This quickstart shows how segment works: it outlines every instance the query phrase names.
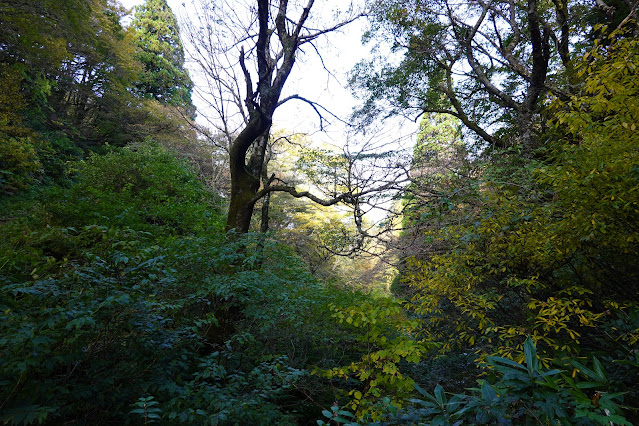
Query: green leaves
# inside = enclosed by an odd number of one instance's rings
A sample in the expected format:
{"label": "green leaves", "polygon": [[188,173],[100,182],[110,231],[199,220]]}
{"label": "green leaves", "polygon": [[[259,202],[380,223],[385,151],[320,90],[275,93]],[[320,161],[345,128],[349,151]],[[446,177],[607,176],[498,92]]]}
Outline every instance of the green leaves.
{"label": "green leaves", "polygon": [[[306,373],[283,356],[269,356],[265,342],[285,342],[271,350],[277,354],[290,349],[301,323],[318,327],[308,338],[321,340],[324,324],[311,317],[328,318],[320,308],[336,298],[311,278],[285,249],[271,241],[263,246],[273,254],[264,271],[256,270],[257,252],[238,253],[239,246],[227,244],[213,231],[222,221],[206,202],[209,195],[189,169],[159,148],[141,147],[137,150],[115,150],[102,157],[94,156],[80,166],[79,185],[72,190],[49,190],[46,201],[29,200],[30,218],[0,223],[4,237],[0,244],[0,400],[3,404],[1,421],[11,423],[84,421],[126,423],[136,417],[148,423],[166,418],[173,421],[213,423],[225,417],[255,425],[258,418],[285,419],[286,415],[271,401],[285,392]],[[152,214],[164,223],[147,224],[144,219]],[[255,247],[257,240],[242,243],[244,248]],[[140,399],[140,389],[153,394]],[[229,280],[242,284],[228,289]]]}
{"label": "green leaves", "polygon": [[128,413],[131,414],[136,414],[144,418],[144,424],[153,423],[157,420],[161,419],[162,410],[157,407],[158,403],[159,402],[155,401],[153,396],[146,397],[140,397],[136,403],[132,404],[135,408]]}
{"label": "green leaves", "polygon": [[609,383],[602,365],[599,360],[595,357],[593,357],[593,366],[592,370],[576,360],[570,360],[570,364],[578,371],[587,377],[592,381],[578,383],[577,387],[581,389],[591,388],[605,386],[609,385]]}
{"label": "green leaves", "polygon": [[526,363],[527,370],[530,376],[533,377],[534,373],[538,372],[539,364],[535,347],[532,341],[529,336],[526,340],[524,344],[524,352]]}
{"label": "green leaves", "polygon": [[135,17],[131,25],[136,31],[136,44],[140,50],[135,55],[143,66],[143,70],[140,74],[139,81],[136,85],[136,92],[139,96],[152,98],[160,102],[177,106],[184,108],[190,116],[195,116],[195,108],[192,103],[191,96],[193,84],[187,71],[184,67],[184,52],[179,33],[179,27],[175,16],[165,0],[147,0],[143,5],[136,7]]}
{"label": "green leaves", "polygon": [[331,405],[331,410],[322,410],[322,414],[325,418],[329,419],[327,424],[324,420],[317,420],[317,425],[321,426],[325,425],[329,425],[333,424],[338,425],[342,424],[346,426],[357,426],[360,424],[353,421],[352,419],[354,415],[348,411],[341,409],[337,404]]}
{"label": "green leaves", "polygon": [[358,329],[360,334],[357,339],[366,349],[361,359],[348,365],[321,372],[326,377],[347,379],[351,376],[361,383],[360,387],[349,392],[351,399],[350,408],[354,410],[358,419],[368,416],[375,420],[379,419],[380,404],[386,396],[391,403],[401,404],[402,400],[409,397],[415,383],[413,379],[403,373],[400,367],[402,362],[418,363],[432,345],[416,339],[414,335],[416,323],[405,318],[406,312],[398,301],[388,298],[379,298],[373,303],[364,303],[357,306],[342,307],[332,306],[333,315],[341,322]]}
{"label": "green leaves", "polygon": [[[78,183],[65,195],[64,200],[53,204],[53,210],[66,225],[72,225],[92,214],[100,217],[111,226],[124,226],[142,231],[152,231],[157,234],[167,232],[171,234],[194,234],[205,229],[214,232],[222,230],[222,214],[216,211],[214,204],[217,197],[202,186],[192,169],[166,150],[156,145],[151,143],[134,149],[113,150],[103,155],[92,155],[86,161],[75,163]],[[126,259],[120,258],[118,262],[123,263]]]}
{"label": "green leaves", "polygon": [[[586,376],[588,381],[575,381],[560,370],[543,368],[537,361],[537,351],[530,337],[524,344],[526,363],[522,365],[506,358],[488,356],[487,361],[491,368],[490,378],[480,380],[480,388],[471,389],[473,394],[458,394],[448,397],[441,386],[436,386],[432,395],[416,385],[416,389],[422,397],[409,400],[415,406],[401,410],[396,414],[388,414],[387,419],[397,419],[418,423],[439,424],[524,424],[530,422],[539,422],[551,424],[573,424],[576,419],[597,424],[607,424],[612,421],[621,424],[630,424],[620,413],[620,403],[624,397],[623,393],[606,392],[608,384],[603,366],[595,357],[593,361],[593,369],[588,368],[576,360],[570,361]],[[581,389],[597,388],[592,397],[586,395]]]}

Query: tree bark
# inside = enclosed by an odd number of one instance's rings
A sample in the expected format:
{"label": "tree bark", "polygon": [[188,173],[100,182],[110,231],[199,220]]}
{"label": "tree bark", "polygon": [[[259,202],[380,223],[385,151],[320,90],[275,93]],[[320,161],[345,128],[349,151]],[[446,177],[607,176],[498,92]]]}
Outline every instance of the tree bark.
{"label": "tree bark", "polygon": [[[250,115],[249,122],[232,143],[230,151],[231,197],[226,226],[227,231],[234,230],[239,233],[245,233],[249,231],[252,216],[260,183],[273,115],[278,104],[282,90],[295,62],[295,56],[300,44],[300,33],[307,19],[314,0],[309,0],[290,34],[287,28],[287,22],[292,22],[287,15],[288,0],[280,0],[275,21],[275,28],[269,28],[270,16],[269,0],[257,0],[258,38],[255,45],[255,55],[257,63],[258,81],[255,89],[253,89],[250,74],[245,64],[245,54],[242,48],[240,55],[240,62],[247,85],[245,103]],[[271,44],[271,37],[276,34],[281,49],[273,55],[274,48]]]}
{"label": "tree bark", "polygon": [[251,219],[255,202],[254,198],[260,187],[260,178],[253,175],[246,166],[246,156],[249,148],[260,136],[270,128],[270,119],[255,111],[250,122],[234,141],[231,147],[230,154],[231,190],[231,196],[226,225],[226,231],[233,229],[239,233],[245,233],[249,231]]}
{"label": "tree bark", "polygon": [[533,130],[533,119],[539,97],[546,91],[545,83],[547,75],[550,55],[549,34],[545,28],[542,34],[537,0],[529,0],[527,13],[528,17],[532,48],[532,69],[528,88],[525,100],[519,109],[518,118],[519,135],[524,157],[531,157],[534,150],[537,146],[537,142]]}
{"label": "tree bark", "polygon": [[[296,7],[297,18],[293,20],[292,13],[288,11],[288,0],[254,0],[257,4],[256,16],[257,30],[257,39],[251,49],[240,48],[239,65],[244,76],[246,95],[240,110],[246,109],[248,118],[245,126],[238,136],[231,141],[229,153],[231,181],[231,196],[226,225],[227,231],[234,230],[238,233],[245,233],[249,231],[255,203],[262,197],[270,193],[273,189],[259,190],[266,157],[273,114],[279,105],[282,92],[296,59],[296,54],[302,44],[311,42],[321,35],[334,31],[355,20],[360,14],[324,29],[308,28],[306,23],[315,0],[305,0],[306,4],[301,10]],[[253,59],[256,69],[252,75],[247,66],[247,58]],[[297,94],[283,100],[296,99],[304,99]],[[253,81],[256,71],[258,81]],[[254,40],[247,37],[245,41]]]}

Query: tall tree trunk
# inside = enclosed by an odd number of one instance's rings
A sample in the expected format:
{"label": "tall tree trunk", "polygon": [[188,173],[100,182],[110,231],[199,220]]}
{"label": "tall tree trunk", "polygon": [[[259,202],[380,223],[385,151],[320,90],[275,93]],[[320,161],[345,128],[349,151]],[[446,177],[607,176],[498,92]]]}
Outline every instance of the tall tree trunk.
{"label": "tall tree trunk", "polygon": [[542,33],[542,31],[538,8],[538,0],[529,0],[527,10],[532,48],[532,68],[529,85],[526,97],[519,109],[519,136],[523,154],[525,157],[530,158],[538,144],[534,134],[533,127],[533,120],[535,111],[538,106],[538,101],[540,97],[546,90],[545,85],[549,64],[550,53],[549,34],[548,30],[544,28]]}
{"label": "tall tree trunk", "polygon": [[[325,33],[333,31],[349,22],[339,23],[329,29],[309,31],[305,24],[315,0],[307,0],[297,20],[292,20],[288,14],[288,0],[271,1],[267,0],[256,0],[258,32],[253,55],[257,64],[257,84],[253,84],[252,75],[246,65],[246,57],[244,49],[240,47],[239,65],[243,72],[246,85],[246,96],[243,100],[250,117],[245,127],[233,141],[230,148],[231,196],[226,228],[241,233],[248,232],[254,207],[258,197],[272,120],[273,115],[278,106],[284,102],[279,100],[284,86],[295,62],[295,57],[300,45],[314,40]],[[260,195],[267,195],[268,191]]]}
{"label": "tall tree trunk", "polygon": [[246,156],[249,149],[254,142],[270,128],[271,121],[261,113],[256,111],[252,116],[248,124],[233,142],[230,152],[231,196],[226,225],[227,231],[233,229],[239,233],[245,233],[249,231],[251,219],[255,202],[255,198],[260,186],[260,173],[256,176],[249,171],[246,164]]}
{"label": "tall tree trunk", "polygon": [[[263,197],[262,202],[261,215],[260,232],[265,233],[269,231],[270,200],[272,194],[269,192]],[[272,157],[272,150],[269,148],[266,156],[264,160],[261,177],[263,186],[266,187],[270,184],[268,176],[268,164]]]}
{"label": "tall tree trunk", "polygon": [[[270,5],[269,0],[257,0],[257,17],[259,29],[255,47],[259,81],[254,90],[250,72],[246,69],[244,49],[241,50],[239,61],[245,76],[247,91],[245,102],[250,114],[249,122],[233,142],[230,151],[231,189],[231,197],[226,226],[227,230],[233,229],[239,233],[249,232],[251,218],[260,182],[273,114],[277,107],[281,92],[295,61],[295,55],[299,45],[300,32],[307,18],[314,0],[309,0],[291,34],[287,33],[287,12],[288,0],[280,0],[275,20],[275,29],[269,29]],[[271,56],[271,36],[275,30],[282,49],[277,58]],[[249,149],[252,155],[247,160]]]}
{"label": "tall tree trunk", "polygon": [[259,188],[259,180],[254,179],[248,173],[240,179],[232,179],[232,191],[226,225],[227,231],[233,229],[239,233],[247,233],[249,230],[255,202],[253,200]]}

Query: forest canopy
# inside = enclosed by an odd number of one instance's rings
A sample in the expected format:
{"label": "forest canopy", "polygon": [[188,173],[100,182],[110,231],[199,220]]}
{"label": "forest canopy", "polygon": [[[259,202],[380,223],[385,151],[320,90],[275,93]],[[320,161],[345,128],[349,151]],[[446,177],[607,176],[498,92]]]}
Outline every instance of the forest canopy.
{"label": "forest canopy", "polygon": [[[312,0],[193,1],[179,14],[170,0],[144,0],[129,11],[116,0],[0,1],[0,276],[0,421],[4,424],[346,424],[538,424],[629,425],[639,423],[639,35],[637,0],[475,1],[367,0],[328,12]],[[321,42],[327,37],[350,35],[355,22],[366,26],[362,42],[371,52],[350,72],[346,86],[359,100],[351,116],[341,118],[303,92],[314,81],[289,79],[315,53],[329,72],[341,45]],[[337,147],[297,128],[282,128],[276,112],[294,101],[307,107],[323,131],[335,121],[349,124]],[[404,116],[420,124],[408,153],[393,145],[400,129],[378,130]],[[372,142],[354,147],[353,135]]]}

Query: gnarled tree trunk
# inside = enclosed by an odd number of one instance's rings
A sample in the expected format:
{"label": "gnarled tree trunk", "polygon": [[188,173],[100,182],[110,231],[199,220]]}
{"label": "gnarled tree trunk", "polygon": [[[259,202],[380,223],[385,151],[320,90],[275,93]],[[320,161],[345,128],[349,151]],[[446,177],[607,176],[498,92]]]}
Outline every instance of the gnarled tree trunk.
{"label": "gnarled tree trunk", "polygon": [[[234,230],[239,233],[248,232],[257,194],[259,190],[266,151],[273,115],[279,103],[281,92],[295,62],[295,56],[301,42],[300,35],[315,0],[309,0],[297,21],[293,22],[287,14],[288,0],[279,0],[278,10],[274,20],[275,24],[274,28],[269,28],[270,16],[269,0],[257,0],[258,6],[257,12],[259,29],[255,49],[255,57],[257,61],[258,81],[254,89],[250,73],[246,67],[244,49],[240,54],[240,62],[246,82],[246,92],[245,104],[250,114],[248,123],[232,143],[230,151],[231,186],[231,197],[226,226],[227,230]],[[270,40],[276,36],[279,43],[279,49],[275,49]]]}

